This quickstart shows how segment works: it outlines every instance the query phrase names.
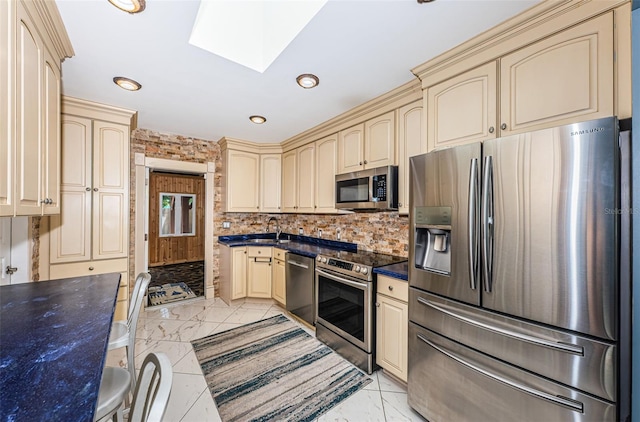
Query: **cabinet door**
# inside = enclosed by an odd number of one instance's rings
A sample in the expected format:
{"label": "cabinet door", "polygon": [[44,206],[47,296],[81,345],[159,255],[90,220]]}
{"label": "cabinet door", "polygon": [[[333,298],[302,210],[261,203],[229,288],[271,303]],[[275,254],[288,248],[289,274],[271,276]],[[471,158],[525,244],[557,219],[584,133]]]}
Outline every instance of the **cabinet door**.
{"label": "cabinet door", "polygon": [[378,294],[377,299],[377,315],[376,362],[382,367],[405,382],[407,381],[408,328],[408,307],[407,303]]}
{"label": "cabinet door", "polygon": [[470,143],[496,137],[497,66],[495,62],[491,62],[428,88],[426,92],[427,116],[427,137],[429,151],[449,146]]}
{"label": "cabinet door", "polygon": [[231,279],[231,300],[247,297],[247,265],[246,248],[237,248],[231,248],[232,252]]}
{"label": "cabinet door", "polygon": [[282,167],[281,154],[261,154],[260,159],[260,211],[271,213],[279,213],[281,209],[281,192],[282,182],[281,177]]}
{"label": "cabinet door", "polygon": [[259,156],[258,154],[241,151],[227,150],[226,163],[227,167],[226,172],[226,212],[257,212],[259,208]]}
{"label": "cabinet door", "polygon": [[327,137],[315,142],[316,157],[315,174],[315,212],[322,213],[336,213],[335,202],[335,176],[337,173],[337,155],[338,139],[337,134]]}
{"label": "cabinet door", "polygon": [[614,115],[614,89],[613,12],[612,12],[571,28],[503,57],[500,61],[500,97],[501,135],[533,130]]}
{"label": "cabinet door", "polygon": [[272,279],[273,284],[272,289],[272,297],[284,306],[286,306],[286,290],[285,267],[285,262],[276,258],[274,261]]}
{"label": "cabinet door", "polygon": [[121,257],[127,257],[129,252],[129,232],[128,228],[129,218],[129,188],[128,184],[129,176],[129,127],[125,125],[94,121],[93,126],[93,182],[92,251],[94,260]]}
{"label": "cabinet door", "polygon": [[271,259],[267,260],[263,258],[249,258],[247,268],[248,266],[247,283],[247,297],[264,298],[271,298],[272,283],[271,282],[272,271],[271,266]]}
{"label": "cabinet door", "polygon": [[364,124],[360,124],[340,132],[339,134],[338,149],[338,174],[361,170],[363,168],[364,138]]}
{"label": "cabinet door", "polygon": [[297,212],[313,212],[315,208],[315,145],[311,143],[297,149],[297,179],[298,189],[297,198],[298,196]]}
{"label": "cabinet door", "polygon": [[42,173],[42,123],[43,97],[42,93],[43,57],[43,46],[38,34],[20,2],[17,2],[17,33],[16,99],[16,165],[15,182],[16,196],[16,215],[40,215],[42,211],[41,200],[44,200],[41,189]]}
{"label": "cabinet door", "polygon": [[50,263],[56,263],[87,261],[91,259],[91,237],[92,165],[92,153],[91,148],[92,124],[91,120],[73,116],[63,115],[61,119],[62,132],[61,153],[62,164],[61,169],[61,210],[60,215],[50,216]]}
{"label": "cabinet door", "polygon": [[413,156],[427,152],[426,137],[423,122],[423,112],[422,101],[417,101],[402,107],[398,111],[398,149],[399,153],[398,186],[399,214],[408,214],[409,210],[409,158]]}
{"label": "cabinet door", "polygon": [[396,164],[395,155],[395,111],[391,111],[383,115],[365,122],[364,153],[364,168],[375,168],[377,167]]}
{"label": "cabinet door", "polygon": [[13,178],[15,138],[13,134],[14,126],[12,116],[14,108],[14,94],[15,84],[12,78],[14,74],[12,65],[14,52],[13,48],[14,44],[10,34],[13,34],[14,20],[12,14],[15,3],[7,1],[0,1],[0,25],[3,29],[0,32],[0,84],[0,216],[12,216],[14,212],[13,194],[14,190]]}
{"label": "cabinet door", "polygon": [[282,155],[282,208],[283,212],[295,212],[297,205],[297,150],[293,150],[287,152]]}
{"label": "cabinet door", "polygon": [[60,110],[61,82],[60,72],[52,56],[47,52],[45,52],[44,71],[44,97],[43,152],[42,186],[45,203],[43,206],[43,215],[60,214],[60,170],[61,161],[60,157],[61,143]]}

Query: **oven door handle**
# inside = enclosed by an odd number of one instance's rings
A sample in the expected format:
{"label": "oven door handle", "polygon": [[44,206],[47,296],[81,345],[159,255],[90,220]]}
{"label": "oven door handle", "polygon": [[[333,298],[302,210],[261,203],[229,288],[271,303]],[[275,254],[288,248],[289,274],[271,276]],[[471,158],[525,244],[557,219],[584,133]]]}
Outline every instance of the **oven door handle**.
{"label": "oven door handle", "polygon": [[351,286],[357,288],[362,289],[366,289],[367,285],[367,283],[363,283],[357,282],[340,277],[333,274],[328,273],[320,269],[316,268],[316,273],[331,279]]}

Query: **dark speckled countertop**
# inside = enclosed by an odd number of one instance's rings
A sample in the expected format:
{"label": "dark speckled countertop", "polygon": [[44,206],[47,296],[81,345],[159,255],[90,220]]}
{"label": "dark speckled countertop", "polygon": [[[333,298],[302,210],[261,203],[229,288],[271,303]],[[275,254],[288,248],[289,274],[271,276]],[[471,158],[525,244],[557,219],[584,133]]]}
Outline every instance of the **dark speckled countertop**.
{"label": "dark speckled countertop", "polygon": [[[274,233],[267,233],[265,234],[256,234],[240,235],[220,236],[218,242],[230,247],[249,246],[264,246],[277,247],[293,253],[313,258],[320,254],[327,253],[327,251],[344,250],[353,252],[357,251],[357,244],[346,242],[282,233],[279,238],[290,241],[285,243],[276,243]],[[269,240],[269,243],[256,243],[256,239]]]}
{"label": "dark speckled countertop", "polygon": [[373,273],[380,274],[408,281],[408,260],[403,262],[389,265],[381,267],[374,268]]}
{"label": "dark speckled countertop", "polygon": [[120,275],[115,273],[40,282],[34,282],[0,287],[0,421],[93,421],[116,301]]}

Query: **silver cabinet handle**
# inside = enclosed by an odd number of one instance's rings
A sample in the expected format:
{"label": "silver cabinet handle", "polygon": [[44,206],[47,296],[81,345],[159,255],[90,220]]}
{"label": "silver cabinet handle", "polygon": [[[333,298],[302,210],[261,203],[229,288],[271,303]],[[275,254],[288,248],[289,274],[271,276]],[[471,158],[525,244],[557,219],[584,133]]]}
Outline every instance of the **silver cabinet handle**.
{"label": "silver cabinet handle", "polygon": [[493,126],[492,126],[488,129],[489,133],[494,133],[495,130]]}
{"label": "silver cabinet handle", "polygon": [[40,204],[46,204],[46,202],[47,204],[46,199],[41,199],[40,202]]}
{"label": "silver cabinet handle", "polygon": [[87,192],[91,191],[91,188],[90,187],[86,187],[85,189]]}
{"label": "silver cabinet handle", "polygon": [[390,291],[393,291],[393,286],[389,285],[388,288]]}
{"label": "silver cabinet handle", "polygon": [[399,207],[402,207],[403,205],[400,201],[398,204]]}
{"label": "silver cabinet handle", "polygon": [[469,265],[470,289],[475,290],[477,286],[478,267],[478,252],[479,248],[478,239],[478,226],[479,228],[478,220],[480,213],[480,204],[478,200],[478,173],[477,158],[472,158],[470,165],[469,186],[468,209],[468,241]]}
{"label": "silver cabinet handle", "polygon": [[501,130],[505,130],[507,129],[507,125],[506,123],[502,123],[501,126]]}
{"label": "silver cabinet handle", "polygon": [[364,160],[364,163],[365,165],[369,163],[368,162],[367,160]]}
{"label": "silver cabinet handle", "polygon": [[439,352],[454,360],[460,364],[481,374],[489,378],[502,383],[510,387],[535,397],[569,409],[578,412],[583,413],[584,407],[583,403],[552,394],[526,386],[510,379],[490,372],[461,358],[437,345],[421,335],[417,333],[417,338],[430,346]]}
{"label": "silver cabinet handle", "polygon": [[93,188],[94,193],[95,192],[98,192],[98,188]]}
{"label": "silver cabinet handle", "polygon": [[363,165],[363,162],[361,161],[360,160],[359,165]]}
{"label": "silver cabinet handle", "polygon": [[484,160],[483,175],[482,221],[482,228],[483,240],[482,245],[484,284],[484,288],[486,292],[490,293],[492,289],[493,246],[494,219],[493,208],[493,185],[492,156],[486,156]]}
{"label": "silver cabinet handle", "polygon": [[440,305],[418,296],[417,301],[422,304],[454,318],[465,323],[502,335],[521,341],[563,352],[580,356],[584,356],[584,351],[583,347],[572,344],[555,342],[541,338],[524,334],[487,324],[467,317],[459,314],[452,310],[448,309],[446,305]]}
{"label": "silver cabinet handle", "polygon": [[378,302],[376,302],[375,305],[376,307],[380,307],[380,303]]}
{"label": "silver cabinet handle", "polygon": [[93,271],[94,269],[95,268],[91,266],[87,269],[89,269],[89,271]]}
{"label": "silver cabinet handle", "polygon": [[307,269],[310,267],[308,266],[298,262],[289,260],[288,262],[287,260],[287,264],[290,264],[294,266],[300,267],[306,269]]}

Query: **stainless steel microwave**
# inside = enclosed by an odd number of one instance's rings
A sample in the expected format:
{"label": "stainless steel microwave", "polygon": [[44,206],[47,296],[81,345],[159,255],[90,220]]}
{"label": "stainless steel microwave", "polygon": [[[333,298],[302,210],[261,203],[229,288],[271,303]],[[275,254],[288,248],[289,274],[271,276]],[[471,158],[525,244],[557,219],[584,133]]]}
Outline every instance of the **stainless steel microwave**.
{"label": "stainless steel microwave", "polygon": [[397,210],[398,206],[398,166],[386,166],[376,168],[341,174],[335,176],[336,189],[336,208],[358,211],[385,210]]}

